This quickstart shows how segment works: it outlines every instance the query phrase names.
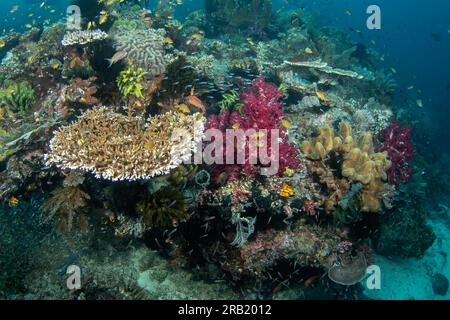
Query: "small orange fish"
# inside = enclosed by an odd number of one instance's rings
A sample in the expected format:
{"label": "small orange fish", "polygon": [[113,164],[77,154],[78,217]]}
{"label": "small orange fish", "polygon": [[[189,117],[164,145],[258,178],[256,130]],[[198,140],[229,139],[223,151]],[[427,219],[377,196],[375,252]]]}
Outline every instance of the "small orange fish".
{"label": "small orange fish", "polygon": [[305,280],[304,285],[307,286],[311,286],[319,277],[320,276],[317,275],[313,276]]}
{"label": "small orange fish", "polygon": [[14,207],[18,205],[20,201],[19,200],[19,199],[13,196],[9,199],[8,203],[10,207]]}
{"label": "small orange fish", "polygon": [[289,185],[286,183],[284,183],[281,189],[280,194],[281,197],[286,198],[292,197],[294,194],[293,188]]}
{"label": "small orange fish", "polygon": [[204,113],[206,113],[206,108],[203,102],[197,97],[193,95],[191,95],[186,98],[186,103],[187,103],[199,109]]}

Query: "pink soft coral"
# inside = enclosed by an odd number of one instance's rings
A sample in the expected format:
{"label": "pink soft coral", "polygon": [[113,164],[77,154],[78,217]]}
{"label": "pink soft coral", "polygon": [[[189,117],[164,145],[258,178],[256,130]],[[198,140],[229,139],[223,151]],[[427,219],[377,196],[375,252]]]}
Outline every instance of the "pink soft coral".
{"label": "pink soft coral", "polygon": [[[253,86],[240,96],[244,102],[241,113],[234,111],[230,113],[227,109],[220,114],[210,116],[208,122],[208,128],[218,129],[225,135],[227,129],[236,128],[244,130],[252,129],[259,130],[268,130],[267,134],[268,148],[268,156],[271,156],[272,149],[271,144],[271,129],[279,129],[279,166],[278,173],[281,174],[288,168],[295,169],[299,166],[298,152],[294,145],[290,144],[287,137],[286,130],[281,121],[288,118],[281,109],[283,103],[281,102],[282,94],[275,86],[267,83],[263,77],[260,77],[253,82]],[[220,176],[223,172],[227,173],[229,179],[237,179],[240,173],[253,176],[257,175],[261,166],[250,164],[248,152],[246,152],[245,161],[243,165],[229,164],[216,166],[215,171],[215,177]],[[245,150],[248,151],[248,141],[245,142]],[[224,158],[226,155],[226,149],[224,146]]]}

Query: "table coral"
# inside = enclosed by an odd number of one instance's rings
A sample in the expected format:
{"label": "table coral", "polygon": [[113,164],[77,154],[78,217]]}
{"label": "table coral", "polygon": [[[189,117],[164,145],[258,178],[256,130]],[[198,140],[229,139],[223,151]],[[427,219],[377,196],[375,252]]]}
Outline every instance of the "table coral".
{"label": "table coral", "polygon": [[159,116],[152,117],[146,123],[143,119],[136,117],[129,117],[109,111],[106,107],[88,110],[75,122],[70,125],[59,129],[50,143],[50,151],[46,156],[46,160],[49,165],[54,164],[62,169],[78,169],[95,174],[97,178],[102,178],[114,181],[148,179],[158,175],[164,174],[179,166],[183,161],[189,159],[203,137],[204,119],[201,115],[197,114],[186,116],[170,112]]}
{"label": "table coral", "polygon": [[95,30],[86,30],[69,32],[66,34],[61,42],[63,46],[81,45],[85,45],[96,41],[100,41],[106,39],[109,35],[103,31],[99,29]]}

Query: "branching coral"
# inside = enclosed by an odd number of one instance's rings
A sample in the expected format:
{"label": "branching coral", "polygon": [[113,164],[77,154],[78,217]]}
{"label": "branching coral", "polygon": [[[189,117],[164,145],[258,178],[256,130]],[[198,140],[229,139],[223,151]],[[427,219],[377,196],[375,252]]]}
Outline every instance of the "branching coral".
{"label": "branching coral", "polygon": [[135,67],[142,69],[149,74],[149,77],[153,77],[162,74],[166,71],[166,67],[174,58],[166,53],[164,47],[164,41],[165,33],[164,29],[129,30],[118,29],[115,33],[113,37],[116,49],[127,53],[127,57]]}
{"label": "branching coral", "polygon": [[94,173],[96,177],[115,181],[120,180],[129,180],[148,179],[158,175],[164,174],[177,167],[185,160],[190,159],[192,152],[196,150],[197,144],[203,138],[204,118],[198,114],[186,116],[171,112],[150,118],[147,122],[137,117],[129,117],[111,112],[105,106],[85,112],[77,121],[70,125],[59,129],[50,143],[50,151],[46,156],[47,164],[54,164],[63,169],[77,169]]}

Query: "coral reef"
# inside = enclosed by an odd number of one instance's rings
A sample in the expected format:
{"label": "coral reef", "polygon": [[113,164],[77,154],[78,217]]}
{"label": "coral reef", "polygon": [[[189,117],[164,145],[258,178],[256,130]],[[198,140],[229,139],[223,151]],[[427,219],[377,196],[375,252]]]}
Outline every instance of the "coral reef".
{"label": "coral reef", "polygon": [[[396,85],[393,74],[379,68],[384,56],[334,27],[319,27],[319,18],[303,7],[272,12],[272,0],[206,0],[204,9],[187,12],[189,16],[180,22],[175,10],[184,1],[76,1],[83,8],[83,31],[67,32],[62,20],[39,26],[38,18],[21,34],[7,30],[0,40],[0,201],[0,298],[28,299],[43,298],[86,299],[233,298],[254,299],[322,297],[353,299],[358,296],[367,266],[373,263],[371,249],[390,258],[421,257],[440,235],[428,225],[429,212],[442,208],[438,215],[448,223],[447,206],[439,203],[448,193],[448,162],[424,147],[427,139],[416,135],[414,147],[405,109],[393,105]],[[60,278],[70,264],[83,265],[83,287],[69,292]],[[447,291],[448,282],[437,276],[437,294]],[[432,191],[428,186],[436,184],[442,187]],[[197,162],[201,150],[203,163]]]}
{"label": "coral reef", "polygon": [[225,262],[224,269],[231,273],[236,280],[244,276],[253,274],[259,278],[264,278],[266,273],[282,260],[291,260],[301,267],[320,267],[327,268],[331,267],[336,248],[340,240],[331,231],[315,226],[302,225],[298,223],[289,230],[284,231],[270,230],[264,232],[258,233],[255,239],[247,243],[237,252],[236,260],[229,260]]}
{"label": "coral reef", "polygon": [[[50,152],[46,156],[47,164],[54,164],[63,169],[77,169],[94,173],[97,177],[115,181],[120,180],[131,180],[148,179],[156,175],[167,173],[178,166],[185,160],[190,159],[192,153],[197,147],[197,142],[201,140],[204,126],[202,116],[198,114],[190,116],[184,116],[173,113],[169,113],[151,118],[146,123],[141,118],[129,117],[114,113],[104,107],[86,111],[76,122],[55,132],[55,136],[50,143]],[[144,131],[141,126],[145,126]]]}

